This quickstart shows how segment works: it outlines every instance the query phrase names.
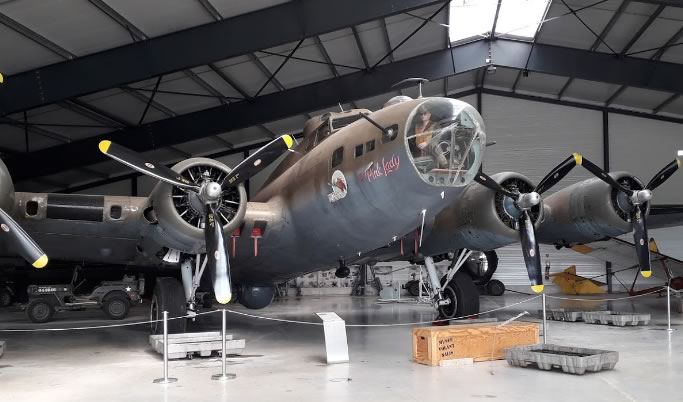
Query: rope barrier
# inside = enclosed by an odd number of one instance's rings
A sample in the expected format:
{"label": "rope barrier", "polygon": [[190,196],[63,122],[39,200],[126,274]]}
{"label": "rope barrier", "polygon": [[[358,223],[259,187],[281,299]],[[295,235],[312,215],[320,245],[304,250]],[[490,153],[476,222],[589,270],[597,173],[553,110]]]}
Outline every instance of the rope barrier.
{"label": "rope barrier", "polygon": [[[468,318],[492,313],[532,301],[541,297],[541,295],[537,295],[519,302],[482,312],[451,318],[435,320],[404,323],[382,324],[346,324],[347,327],[390,327],[422,325]],[[163,322],[163,318],[156,320],[150,320],[128,323],[105,325],[62,328],[9,329],[0,329],[0,332],[45,332],[49,331],[56,332],[61,331],[84,330],[123,327],[150,324],[156,322]],[[614,301],[639,298],[640,297],[653,294],[667,289],[667,285],[647,293],[619,298],[598,298],[594,299],[563,297],[558,296],[546,295],[547,298],[562,300],[585,301]],[[318,322],[291,320],[257,315],[226,309],[228,313],[251,318],[278,322],[308,325],[315,325],[322,326],[324,323]],[[211,314],[222,311],[222,309],[217,309],[194,314],[169,318],[168,320],[195,318],[199,316]]]}
{"label": "rope barrier", "polygon": [[[53,332],[62,331],[81,330],[98,329],[111,328],[132,326],[148,324],[156,322],[163,322],[163,319],[159,319],[155,320],[139,321],[127,323],[92,326],[61,328],[46,328],[24,329],[0,329],[0,332],[34,332],[55,331]],[[194,318],[198,316],[215,313],[222,311],[218,309],[194,314],[168,318],[168,321],[180,319]]]}
{"label": "rope barrier", "polygon": [[[502,310],[540,298],[541,296],[539,295],[513,304],[504,306],[494,309],[474,314],[473,314],[445,319],[424,321],[405,323],[383,324],[346,324],[346,327],[384,327],[405,326],[409,326],[429,324],[473,317],[475,316],[487,314]],[[301,321],[281,319],[272,317],[268,317],[250,314],[226,309],[226,312],[233,314],[244,316],[257,319],[307,325],[317,325],[321,326],[325,324],[319,322]]]}
{"label": "rope barrier", "polygon": [[593,299],[577,298],[563,297],[547,295],[546,297],[548,298],[562,300],[590,301],[614,301],[630,299],[638,298],[644,296],[660,292],[661,291],[666,290],[667,286],[662,286],[662,287],[647,293],[642,294],[633,296],[629,296],[620,298],[607,298],[609,299],[601,298]]}

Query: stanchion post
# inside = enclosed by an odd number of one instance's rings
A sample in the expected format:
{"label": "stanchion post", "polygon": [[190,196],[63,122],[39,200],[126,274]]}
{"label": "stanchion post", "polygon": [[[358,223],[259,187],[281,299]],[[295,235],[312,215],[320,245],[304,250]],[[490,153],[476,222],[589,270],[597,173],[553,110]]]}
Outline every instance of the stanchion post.
{"label": "stanchion post", "polygon": [[212,375],[212,380],[224,381],[236,378],[236,374],[226,373],[226,310],[222,308],[222,350],[221,354],[222,366],[222,370],[221,374]]}
{"label": "stanchion post", "polygon": [[542,295],[542,301],[543,307],[542,305],[543,315],[542,327],[543,331],[543,344],[547,344],[547,323],[546,302],[546,295],[544,292]]}
{"label": "stanchion post", "polygon": [[670,282],[667,282],[667,312],[668,322],[667,331],[671,332],[672,331],[673,331],[671,327],[671,314],[670,295]]}
{"label": "stanchion post", "polygon": [[163,355],[163,363],[164,377],[155,379],[152,383],[166,384],[178,382],[177,378],[169,378],[168,375],[168,312],[164,310],[163,315],[163,342],[164,346]]}

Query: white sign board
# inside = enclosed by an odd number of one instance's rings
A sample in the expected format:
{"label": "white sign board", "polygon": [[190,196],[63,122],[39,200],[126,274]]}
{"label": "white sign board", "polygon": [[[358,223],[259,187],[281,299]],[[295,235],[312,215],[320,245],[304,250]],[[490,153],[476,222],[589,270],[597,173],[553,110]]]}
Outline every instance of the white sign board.
{"label": "white sign board", "polygon": [[327,359],[327,364],[341,363],[348,362],[349,360],[345,321],[340,318],[335,312],[322,312],[320,313],[316,313],[321,320],[323,321]]}

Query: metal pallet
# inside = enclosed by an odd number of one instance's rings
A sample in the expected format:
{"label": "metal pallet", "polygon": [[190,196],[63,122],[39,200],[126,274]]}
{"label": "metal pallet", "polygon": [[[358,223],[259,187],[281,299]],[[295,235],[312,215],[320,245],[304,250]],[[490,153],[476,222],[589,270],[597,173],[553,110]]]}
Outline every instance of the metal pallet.
{"label": "metal pallet", "polygon": [[[209,357],[215,351],[220,354],[222,347],[222,343],[221,332],[200,332],[194,333],[172,334],[168,334],[168,358],[172,359],[187,358],[191,359],[196,355],[203,357]],[[245,346],[245,339],[234,340],[232,335],[226,335],[226,354],[241,354]],[[163,335],[149,335],[149,341],[156,352],[163,354],[164,348]]]}
{"label": "metal pallet", "polygon": [[584,322],[591,324],[611,324],[617,326],[625,326],[629,325],[633,326],[640,325],[648,325],[651,318],[651,314],[639,314],[622,312],[602,311],[595,312],[582,312]]}
{"label": "metal pallet", "polygon": [[541,344],[537,345],[524,346],[507,349],[505,356],[508,363],[513,366],[524,367],[533,365],[540,369],[546,370],[550,370],[554,368],[559,368],[566,373],[577,374],[581,375],[587,371],[594,372],[613,369],[618,361],[618,352],[574,347],[570,347],[548,344]]}

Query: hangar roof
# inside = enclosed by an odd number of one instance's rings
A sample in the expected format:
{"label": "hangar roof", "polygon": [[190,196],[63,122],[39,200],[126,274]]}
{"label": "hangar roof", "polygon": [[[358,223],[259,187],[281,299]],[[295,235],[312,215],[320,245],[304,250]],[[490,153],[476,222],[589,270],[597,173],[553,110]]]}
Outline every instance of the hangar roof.
{"label": "hangar roof", "polygon": [[[407,77],[420,76],[432,80],[423,89],[424,95],[455,96],[479,91],[683,122],[683,80],[679,79],[683,57],[683,4],[673,0],[457,0],[407,0],[387,2],[320,0],[148,0],[143,2],[131,0],[0,0],[0,55],[0,71],[6,77],[0,88],[0,151],[21,191],[70,191],[93,183],[100,184],[131,173],[125,167],[100,155],[95,145],[101,138],[110,138],[167,164],[195,155],[214,155],[245,151],[279,134],[300,132],[308,117],[343,106],[376,109],[398,92],[415,96],[415,89],[392,90],[391,85]],[[520,6],[536,7],[523,14],[513,14]],[[523,21],[522,29],[514,33],[507,28]]]}

